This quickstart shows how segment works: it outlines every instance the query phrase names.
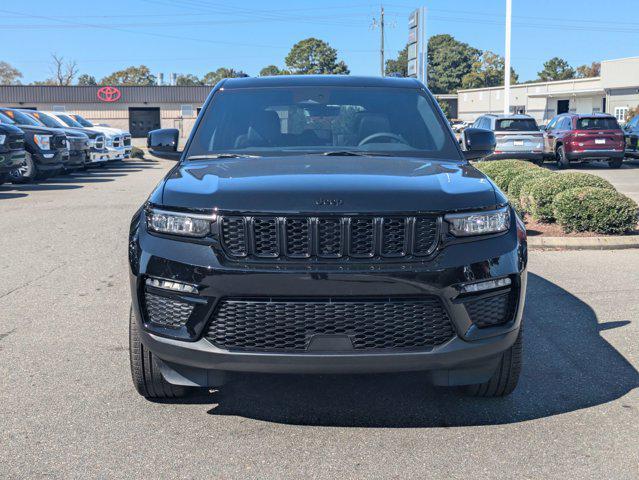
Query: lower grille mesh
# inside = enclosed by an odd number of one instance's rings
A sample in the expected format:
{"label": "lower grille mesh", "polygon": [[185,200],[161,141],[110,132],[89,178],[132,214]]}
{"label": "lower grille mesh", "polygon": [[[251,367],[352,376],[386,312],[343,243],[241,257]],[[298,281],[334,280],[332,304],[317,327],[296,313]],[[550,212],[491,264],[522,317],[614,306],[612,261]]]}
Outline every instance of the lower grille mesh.
{"label": "lower grille mesh", "polygon": [[464,304],[472,322],[479,327],[486,327],[505,323],[511,320],[514,313],[514,298],[510,291],[493,296],[466,302]]}
{"label": "lower grille mesh", "polygon": [[185,325],[193,311],[194,305],[171,298],[151,293],[147,291],[145,294],[145,302],[147,317],[149,321],[155,324],[170,328],[179,328]]}
{"label": "lower grille mesh", "polygon": [[444,343],[455,335],[446,311],[437,296],[418,300],[382,301],[326,301],[227,300],[220,303],[209,326],[206,338],[216,345],[223,348],[259,351],[282,351],[301,352],[306,351],[313,335],[339,335],[349,337],[354,350],[403,349],[433,347]]}

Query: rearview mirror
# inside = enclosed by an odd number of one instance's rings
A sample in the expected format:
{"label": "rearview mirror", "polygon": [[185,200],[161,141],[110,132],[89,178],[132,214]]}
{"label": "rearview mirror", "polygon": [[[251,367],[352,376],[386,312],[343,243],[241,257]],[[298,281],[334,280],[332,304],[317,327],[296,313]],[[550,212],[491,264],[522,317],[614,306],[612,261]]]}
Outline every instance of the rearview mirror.
{"label": "rearview mirror", "polygon": [[496,139],[494,133],[490,130],[469,127],[464,130],[462,134],[462,146],[464,151],[464,155],[467,160],[481,159],[493,153],[496,145]]}
{"label": "rearview mirror", "polygon": [[149,132],[147,138],[147,146],[152,154],[161,158],[172,159],[176,159],[181,155],[181,151],[178,150],[179,130],[175,129],[157,129]]}

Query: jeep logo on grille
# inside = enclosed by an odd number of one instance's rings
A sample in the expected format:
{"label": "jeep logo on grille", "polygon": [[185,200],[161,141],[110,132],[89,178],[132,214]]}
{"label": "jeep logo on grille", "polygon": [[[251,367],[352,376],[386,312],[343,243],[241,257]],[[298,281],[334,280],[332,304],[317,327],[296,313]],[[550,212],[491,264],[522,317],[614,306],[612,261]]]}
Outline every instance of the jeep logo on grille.
{"label": "jeep logo on grille", "polygon": [[314,202],[315,206],[340,206],[344,203],[342,199],[336,199],[320,198]]}

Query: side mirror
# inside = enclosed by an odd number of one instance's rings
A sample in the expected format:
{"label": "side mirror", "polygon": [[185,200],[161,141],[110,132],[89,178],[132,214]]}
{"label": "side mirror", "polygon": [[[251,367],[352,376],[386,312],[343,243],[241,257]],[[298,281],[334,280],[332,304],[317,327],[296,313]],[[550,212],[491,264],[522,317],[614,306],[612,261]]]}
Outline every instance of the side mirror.
{"label": "side mirror", "polygon": [[157,129],[149,132],[147,138],[147,146],[152,154],[164,159],[178,159],[182,152],[178,150],[179,129]]}
{"label": "side mirror", "polygon": [[546,130],[546,125],[539,125],[539,130],[543,132],[544,131]]}
{"label": "side mirror", "polygon": [[464,151],[464,155],[467,160],[481,159],[493,153],[496,145],[496,139],[494,133],[490,130],[489,130],[470,127],[465,129],[462,135],[462,146]]}

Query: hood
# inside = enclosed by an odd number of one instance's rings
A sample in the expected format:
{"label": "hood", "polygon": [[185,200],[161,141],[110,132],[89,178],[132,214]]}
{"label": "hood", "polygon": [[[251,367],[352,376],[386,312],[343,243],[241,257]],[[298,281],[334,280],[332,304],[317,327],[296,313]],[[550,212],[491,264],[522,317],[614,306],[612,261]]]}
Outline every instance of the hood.
{"label": "hood", "polygon": [[127,131],[111,127],[106,127],[94,125],[91,129],[108,135],[129,135],[131,134]]}
{"label": "hood", "polygon": [[26,133],[38,134],[61,135],[66,135],[65,130],[60,128],[52,128],[43,126],[23,125],[15,125],[17,126]]}
{"label": "hood", "polygon": [[64,129],[65,131],[82,133],[86,135],[90,138],[93,139],[100,135],[105,135],[101,132],[100,132],[93,128],[68,127]]}
{"label": "hood", "polygon": [[70,138],[78,138],[87,139],[89,138],[88,134],[82,131],[71,128],[59,128]]}
{"label": "hood", "polygon": [[22,134],[23,132],[20,128],[14,125],[8,124],[4,124],[0,123],[0,134]]}
{"label": "hood", "polygon": [[300,213],[435,212],[462,210],[489,207],[496,205],[496,194],[493,186],[483,174],[468,164],[420,158],[392,157],[347,157],[312,155],[296,156],[205,160],[180,163],[169,174],[153,199],[161,198],[163,206],[207,209],[216,208],[222,211],[285,213]]}

